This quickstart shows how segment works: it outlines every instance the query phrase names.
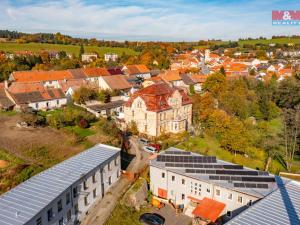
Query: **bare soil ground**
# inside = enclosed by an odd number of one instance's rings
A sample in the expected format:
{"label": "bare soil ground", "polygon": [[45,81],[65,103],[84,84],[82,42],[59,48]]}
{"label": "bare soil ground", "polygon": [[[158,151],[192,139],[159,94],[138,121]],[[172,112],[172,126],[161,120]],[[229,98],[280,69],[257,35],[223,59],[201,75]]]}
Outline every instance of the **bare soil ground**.
{"label": "bare soil ground", "polygon": [[82,146],[78,146],[74,147],[75,137],[62,131],[53,129],[48,127],[33,128],[33,127],[24,128],[20,128],[15,125],[22,120],[19,114],[12,116],[0,115],[0,148],[5,149],[10,153],[28,162],[33,162],[35,159],[30,158],[26,153],[28,149],[46,147],[49,151],[49,155],[54,157],[58,159],[64,159],[69,157],[83,150]]}

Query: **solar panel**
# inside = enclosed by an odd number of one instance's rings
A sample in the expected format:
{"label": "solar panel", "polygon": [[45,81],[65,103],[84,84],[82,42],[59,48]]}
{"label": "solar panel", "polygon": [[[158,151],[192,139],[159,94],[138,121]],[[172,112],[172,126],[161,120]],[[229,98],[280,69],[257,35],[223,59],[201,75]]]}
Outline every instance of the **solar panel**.
{"label": "solar panel", "polygon": [[257,171],[239,170],[216,170],[216,173],[219,174],[237,175],[258,175],[258,172]]}
{"label": "solar panel", "polygon": [[257,188],[262,188],[267,189],[268,188],[268,184],[257,184]]}
{"label": "solar panel", "polygon": [[242,177],[242,181],[247,181],[262,182],[275,182],[275,178],[273,177]]}

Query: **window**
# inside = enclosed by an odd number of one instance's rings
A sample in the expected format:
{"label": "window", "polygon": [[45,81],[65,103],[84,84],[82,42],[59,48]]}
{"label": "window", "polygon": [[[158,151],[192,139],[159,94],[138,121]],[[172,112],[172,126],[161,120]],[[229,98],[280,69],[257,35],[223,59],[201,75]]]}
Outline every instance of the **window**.
{"label": "window", "polygon": [[243,199],[242,196],[238,196],[238,203],[243,203]]}
{"label": "window", "polygon": [[115,165],[116,167],[118,164],[118,158],[116,158],[114,159]]}
{"label": "window", "polygon": [[185,185],[185,181],[186,180],[182,179],[182,184]]}
{"label": "window", "polygon": [[96,190],[95,188],[93,191],[93,198],[96,198],[97,195]]}
{"label": "window", "polygon": [[77,203],[74,207],[75,215],[77,215],[79,211],[78,206],[78,205]]}
{"label": "window", "polygon": [[42,218],[40,216],[36,221],[36,225],[42,225]]}
{"label": "window", "polygon": [[145,113],[145,120],[147,120],[147,113]]}
{"label": "window", "polygon": [[78,191],[77,187],[74,187],[73,190],[73,196],[75,199],[78,195]]}
{"label": "window", "polygon": [[172,181],[175,181],[175,176],[172,176]]}
{"label": "window", "polygon": [[119,173],[120,173],[118,169],[117,171],[117,178],[119,178]]}
{"label": "window", "polygon": [[227,211],[226,216],[229,218],[233,217],[232,216],[232,212],[231,211]]}
{"label": "window", "polygon": [[111,185],[111,177],[109,177],[108,180],[109,185]]}
{"label": "window", "polygon": [[71,211],[70,209],[67,213],[67,221],[70,221],[71,219]]}
{"label": "window", "polygon": [[66,204],[67,206],[70,202],[70,195],[69,191],[66,195]]}
{"label": "window", "polygon": [[84,186],[84,190],[87,190],[88,189],[87,185],[87,181],[84,181],[83,186]]}
{"label": "window", "polygon": [[37,102],[35,105],[36,109],[40,108],[39,107],[39,104]]}
{"label": "window", "polygon": [[86,195],[84,198],[84,203],[86,207],[88,204],[88,197]]}
{"label": "window", "polygon": [[216,195],[219,196],[220,196],[220,190],[218,189],[216,189]]}
{"label": "window", "polygon": [[59,221],[59,225],[63,225],[63,219],[62,217]]}
{"label": "window", "polygon": [[52,208],[47,211],[47,215],[48,221],[51,221],[53,217],[53,212]]}
{"label": "window", "polygon": [[49,106],[49,102],[46,102],[47,109]]}
{"label": "window", "polygon": [[59,105],[59,100],[57,100],[57,105]]}
{"label": "window", "polygon": [[59,200],[57,203],[58,212],[60,212],[62,209],[62,200]]}
{"label": "window", "polygon": [[207,192],[210,193],[210,189],[208,188],[207,187]]}
{"label": "window", "polygon": [[249,206],[253,205],[252,204],[252,200],[248,200],[250,201],[246,204]]}
{"label": "window", "polygon": [[109,161],[108,166],[108,170],[110,171],[111,170],[111,166]]}
{"label": "window", "polygon": [[165,178],[165,173],[162,173],[162,178]]}
{"label": "window", "polygon": [[228,193],[228,196],[227,196],[229,200],[232,200],[232,193]]}
{"label": "window", "polygon": [[183,201],[185,198],[185,194],[181,194],[183,195],[181,196]]}
{"label": "window", "polygon": [[96,174],[94,173],[92,177],[92,182],[95,183],[96,183]]}

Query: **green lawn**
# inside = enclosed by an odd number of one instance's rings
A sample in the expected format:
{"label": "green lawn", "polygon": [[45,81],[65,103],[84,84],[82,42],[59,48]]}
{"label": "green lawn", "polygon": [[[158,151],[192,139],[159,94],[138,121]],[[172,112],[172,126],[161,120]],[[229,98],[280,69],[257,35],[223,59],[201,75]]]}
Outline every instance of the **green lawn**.
{"label": "green lawn", "polygon": [[286,44],[291,43],[296,44],[300,44],[300,38],[276,38],[274,39],[258,40],[246,40],[238,41],[239,45],[248,44],[254,45],[258,43],[265,44],[267,45],[272,43],[281,44]]}
{"label": "green lawn", "polygon": [[94,135],[96,133],[95,131],[88,128],[84,129],[85,128],[81,128],[77,126],[68,126],[64,128],[71,132],[73,132],[77,135],[83,138],[87,137],[88,136]]}
{"label": "green lawn", "polygon": [[1,111],[0,109],[0,117],[1,115],[6,116],[13,116],[17,114],[17,112],[15,111]]}
{"label": "green lawn", "polygon": [[[246,157],[243,155],[237,154],[235,155],[228,151],[221,148],[217,140],[208,136],[203,137],[191,137],[186,141],[179,144],[176,147],[194,152],[201,154],[206,155],[216,156],[218,159],[238,164],[243,165],[250,168],[262,170],[264,169],[265,161],[265,155],[263,151],[257,149],[256,157],[249,157],[251,156]],[[284,171],[284,168],[275,160],[273,160],[271,168],[271,172],[276,173],[280,170],[280,171]]]}
{"label": "green lawn", "polygon": [[[0,41],[0,50],[9,52],[13,52],[23,50],[28,50],[34,52],[39,52],[42,50],[48,50],[65,51],[65,52],[77,55],[79,54],[80,46],[76,45],[51,44],[41,43],[26,43],[22,44],[16,43],[7,43],[3,42],[2,44]],[[129,55],[135,55],[138,53],[133,50],[128,48],[108,47],[88,46],[84,46],[85,52],[96,52],[101,56],[102,56],[106,53],[116,53],[120,55],[124,52],[125,53]]]}

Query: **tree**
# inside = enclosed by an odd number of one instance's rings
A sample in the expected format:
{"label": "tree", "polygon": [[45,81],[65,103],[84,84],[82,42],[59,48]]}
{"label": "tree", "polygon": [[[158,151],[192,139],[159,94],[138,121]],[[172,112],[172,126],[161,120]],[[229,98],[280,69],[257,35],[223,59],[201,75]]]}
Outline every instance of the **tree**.
{"label": "tree", "polygon": [[214,74],[208,77],[203,85],[203,90],[211,92],[214,97],[218,97],[222,92],[223,91],[225,90],[226,86],[226,77],[222,74],[218,73],[214,73]]}
{"label": "tree", "polygon": [[219,73],[222,73],[220,74],[226,75],[226,72],[223,66],[222,66],[219,71]]}
{"label": "tree", "polygon": [[84,46],[82,45],[81,44],[79,54],[79,58],[82,58],[80,57],[84,54],[85,50],[84,52]]}
{"label": "tree", "polygon": [[97,97],[97,91],[91,88],[85,86],[81,86],[79,89],[74,92],[73,96],[73,100],[77,103],[81,104],[85,104],[85,102],[89,100],[96,99]]}

